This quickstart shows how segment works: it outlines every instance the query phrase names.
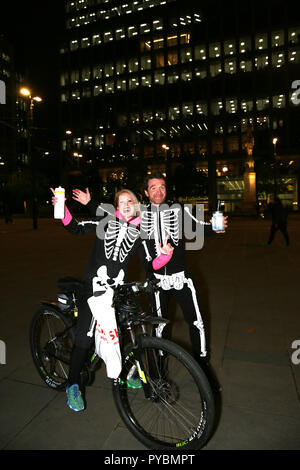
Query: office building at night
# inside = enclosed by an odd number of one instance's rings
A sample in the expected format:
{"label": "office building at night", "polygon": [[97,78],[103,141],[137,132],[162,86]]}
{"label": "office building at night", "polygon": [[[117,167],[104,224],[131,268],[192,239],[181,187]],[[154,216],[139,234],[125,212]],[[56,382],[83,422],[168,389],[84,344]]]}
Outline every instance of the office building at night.
{"label": "office building at night", "polygon": [[197,199],[208,197],[225,200],[226,210],[232,211],[239,207],[246,196],[254,203],[253,194],[261,200],[269,200],[274,188],[266,190],[269,180],[285,202],[296,209],[298,200],[298,180],[300,160],[298,85],[300,78],[300,25],[299,12],[283,1],[265,2],[166,0],[66,0],[66,36],[60,51],[60,95],[62,156],[69,174],[80,175],[83,169],[93,168],[104,183],[110,178],[122,179],[131,166],[150,172],[157,170],[167,171],[176,188],[176,182],[192,173],[190,182],[199,180]]}
{"label": "office building at night", "polygon": [[4,175],[15,166],[16,160],[16,122],[15,115],[16,111],[15,94],[15,78],[14,69],[13,50],[11,45],[2,35],[0,38],[0,116],[0,175],[1,181],[4,180]]}

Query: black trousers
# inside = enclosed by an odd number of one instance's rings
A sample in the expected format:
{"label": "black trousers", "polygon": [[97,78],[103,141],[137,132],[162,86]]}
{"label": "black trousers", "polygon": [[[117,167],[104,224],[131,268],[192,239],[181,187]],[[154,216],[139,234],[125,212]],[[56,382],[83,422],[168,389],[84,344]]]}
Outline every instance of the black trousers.
{"label": "black trousers", "polygon": [[290,242],[289,241],[289,236],[287,230],[287,225],[285,224],[272,224],[271,227],[268,243],[270,245],[273,240],[277,231],[280,230],[285,238],[286,244],[288,246]]}
{"label": "black trousers", "polygon": [[75,383],[80,384],[80,374],[85,362],[89,350],[94,340],[94,337],[88,337],[87,332],[89,331],[93,316],[89,307],[87,300],[90,295],[83,295],[78,302],[78,318],[76,327],[75,340],[71,356],[71,360],[70,365],[68,383],[69,381],[69,386],[75,384]]}

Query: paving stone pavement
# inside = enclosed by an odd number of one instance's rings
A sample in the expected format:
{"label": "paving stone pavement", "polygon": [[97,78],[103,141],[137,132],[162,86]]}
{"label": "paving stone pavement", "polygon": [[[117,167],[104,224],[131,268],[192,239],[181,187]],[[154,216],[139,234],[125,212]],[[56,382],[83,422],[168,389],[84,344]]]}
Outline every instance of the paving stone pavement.
{"label": "paving stone pavement", "polygon": [[[187,263],[199,291],[201,311],[205,322],[212,365],[222,387],[216,430],[204,450],[300,450],[300,328],[299,291],[300,257],[300,215],[294,214],[289,217],[290,248],[286,248],[279,232],[271,246],[264,246],[269,230],[270,220],[230,217],[227,233],[206,239],[202,250],[187,252]],[[106,377],[104,367],[99,370],[94,384],[87,389],[87,411],[75,414],[65,406],[65,393],[52,391],[44,385],[35,371],[30,354],[28,336],[30,321],[41,299],[57,297],[56,279],[68,275],[81,277],[93,244],[94,236],[73,237],[65,231],[60,222],[49,219],[39,219],[39,230],[33,230],[31,219],[15,218],[13,225],[0,220],[1,280],[0,291],[0,338],[6,345],[6,364],[0,365],[0,450],[105,450],[144,451],[145,447],[136,440],[123,425],[113,403],[109,381]],[[172,303],[173,339],[188,349],[189,345],[187,327],[179,308]],[[143,278],[138,258],[134,258],[130,264],[129,279]]]}

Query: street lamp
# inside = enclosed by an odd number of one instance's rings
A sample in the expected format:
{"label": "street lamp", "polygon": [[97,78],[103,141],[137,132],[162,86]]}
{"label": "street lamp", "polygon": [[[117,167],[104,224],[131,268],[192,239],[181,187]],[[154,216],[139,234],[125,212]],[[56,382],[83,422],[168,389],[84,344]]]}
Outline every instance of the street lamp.
{"label": "street lamp", "polygon": [[167,153],[169,149],[169,148],[170,147],[165,144],[163,144],[162,147],[165,151],[165,160],[167,160]]}
{"label": "street lamp", "polygon": [[278,141],[278,138],[276,137],[274,137],[272,143],[273,141],[274,151],[274,156],[278,155],[277,154],[276,151],[276,145]]}
{"label": "street lamp", "polygon": [[32,138],[33,116],[33,112],[34,102],[40,102],[43,100],[38,96],[32,96],[31,90],[24,87],[19,90],[20,95],[29,100],[29,108],[27,112],[27,130],[28,134],[27,138],[28,158],[31,165],[32,177],[32,208],[33,228],[36,229],[38,228],[38,216],[37,205],[36,182],[36,170],[34,154],[32,151]]}
{"label": "street lamp", "polygon": [[275,160],[274,165],[274,201],[277,196],[278,189],[277,186],[278,175],[277,160],[277,156],[276,147],[278,140],[277,136],[276,138],[275,136],[272,141],[273,145],[273,155]]}

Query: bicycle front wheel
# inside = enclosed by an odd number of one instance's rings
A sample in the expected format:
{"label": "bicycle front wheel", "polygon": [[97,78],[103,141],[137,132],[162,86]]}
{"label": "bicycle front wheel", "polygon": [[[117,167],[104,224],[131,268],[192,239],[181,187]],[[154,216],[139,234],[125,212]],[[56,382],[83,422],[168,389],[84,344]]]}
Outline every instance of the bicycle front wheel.
{"label": "bicycle front wheel", "polygon": [[48,306],[44,306],[39,309],[32,321],[30,328],[30,344],[33,360],[39,374],[43,380],[50,388],[60,390],[64,389],[67,385],[71,353],[74,340],[74,329],[71,320],[69,319],[54,307]]}
{"label": "bicycle front wheel", "polygon": [[[184,350],[179,346],[167,340],[151,337],[141,337],[138,349],[129,344],[124,352],[123,368],[119,378],[113,381],[113,395],[119,413],[125,424],[135,437],[143,443],[147,448],[157,450],[182,450],[201,449],[209,439],[213,429],[215,410],[213,394],[205,374],[195,360]],[[142,373],[138,373],[137,357],[141,358]],[[133,388],[129,386],[135,376],[137,387]],[[144,386],[141,379],[136,379],[140,377],[144,378]],[[145,383],[148,390],[145,394]]]}

